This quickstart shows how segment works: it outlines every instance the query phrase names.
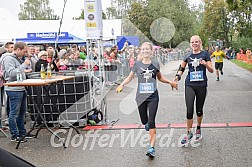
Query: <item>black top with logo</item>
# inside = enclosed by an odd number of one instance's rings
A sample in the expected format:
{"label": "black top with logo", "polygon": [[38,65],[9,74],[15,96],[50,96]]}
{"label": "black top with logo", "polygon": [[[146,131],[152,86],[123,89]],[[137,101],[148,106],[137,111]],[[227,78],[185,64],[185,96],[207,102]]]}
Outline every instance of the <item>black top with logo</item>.
{"label": "black top with logo", "polygon": [[186,62],[187,62],[189,68],[188,73],[188,74],[185,81],[185,85],[190,86],[198,86],[207,87],[207,79],[208,81],[206,74],[206,66],[205,66],[201,64],[200,63],[201,60],[205,60],[207,63],[207,61],[211,61],[209,53],[204,51],[199,52],[201,53],[195,54],[191,53],[185,56],[183,61]]}
{"label": "black top with logo", "polygon": [[160,66],[158,62],[153,61],[149,64],[145,64],[140,61],[136,61],[133,66],[132,70],[136,75],[137,73],[138,81],[138,86],[136,96],[136,101],[141,101],[139,102],[148,101],[159,100],[159,98],[156,81],[156,75],[160,70]]}

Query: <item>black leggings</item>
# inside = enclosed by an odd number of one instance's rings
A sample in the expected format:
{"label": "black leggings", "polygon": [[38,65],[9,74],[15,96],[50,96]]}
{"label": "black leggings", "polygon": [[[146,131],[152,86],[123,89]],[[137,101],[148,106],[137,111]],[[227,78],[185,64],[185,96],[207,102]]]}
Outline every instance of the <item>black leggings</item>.
{"label": "black leggings", "polygon": [[[149,128],[152,129],[156,128],[155,123],[155,119],[158,107],[158,105],[159,101],[155,100],[156,101],[149,101],[139,102],[137,101],[138,108],[140,117],[141,119],[142,124],[145,125],[147,123],[149,124]],[[148,109],[149,113],[147,111]]]}
{"label": "black leggings", "polygon": [[206,87],[192,86],[185,86],[185,98],[187,110],[187,119],[192,119],[193,117],[194,110],[194,106],[195,96],[196,98],[196,113],[198,117],[201,117],[203,114],[203,108],[207,92],[207,88]]}

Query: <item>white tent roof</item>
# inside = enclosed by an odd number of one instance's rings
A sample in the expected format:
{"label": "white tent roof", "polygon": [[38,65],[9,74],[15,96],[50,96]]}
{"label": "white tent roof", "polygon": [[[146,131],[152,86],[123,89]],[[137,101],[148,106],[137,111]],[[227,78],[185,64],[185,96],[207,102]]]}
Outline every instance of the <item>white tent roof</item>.
{"label": "white tent roof", "polygon": [[[53,32],[58,32],[59,28],[60,22],[59,20],[30,20],[14,21],[10,21],[2,20],[4,21],[0,21],[0,23],[2,27],[0,31],[0,43],[4,43],[13,39],[20,38],[27,38],[27,33],[32,33]],[[85,26],[85,21],[83,20],[67,20],[65,21],[63,20],[61,28],[61,32],[66,32],[84,40],[86,39]],[[116,38],[116,36],[121,36],[121,21],[120,19],[116,19],[114,20],[103,20],[103,40],[107,40]],[[114,30],[114,37],[112,34],[112,27]]]}
{"label": "white tent roof", "polygon": [[0,21],[14,20],[18,20],[17,19],[8,9],[0,7]]}

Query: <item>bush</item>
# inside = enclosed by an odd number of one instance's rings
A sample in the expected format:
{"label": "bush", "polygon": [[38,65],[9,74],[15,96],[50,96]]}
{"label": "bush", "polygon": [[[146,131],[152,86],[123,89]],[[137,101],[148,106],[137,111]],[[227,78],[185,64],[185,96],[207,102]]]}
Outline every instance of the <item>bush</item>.
{"label": "bush", "polygon": [[238,38],[236,42],[235,40],[232,44],[232,45],[235,50],[235,51],[239,52],[239,50],[241,47],[244,51],[245,52],[247,48],[248,48],[252,49],[252,38],[240,37],[242,38]]}

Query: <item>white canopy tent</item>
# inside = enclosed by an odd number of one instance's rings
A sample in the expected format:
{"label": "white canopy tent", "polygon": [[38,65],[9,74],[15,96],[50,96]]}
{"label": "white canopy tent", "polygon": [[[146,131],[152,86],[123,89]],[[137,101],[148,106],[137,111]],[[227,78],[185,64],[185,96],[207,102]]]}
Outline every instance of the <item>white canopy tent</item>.
{"label": "white canopy tent", "polygon": [[[0,21],[0,23],[2,27],[0,31],[0,43],[5,43],[5,42],[14,40],[17,38],[27,38],[27,33],[33,33],[54,32],[58,32],[59,28],[60,22],[59,20],[29,20],[13,21],[9,21],[3,20],[5,21]],[[61,31],[62,32],[68,32],[68,33],[84,40],[86,39],[85,26],[85,21],[83,20],[67,20],[62,22]],[[122,34],[121,30],[121,26],[122,24],[120,19],[117,19],[113,20],[103,20],[103,40],[109,40],[116,39],[116,36],[120,36]],[[112,28],[114,31],[114,36],[112,33]]]}

